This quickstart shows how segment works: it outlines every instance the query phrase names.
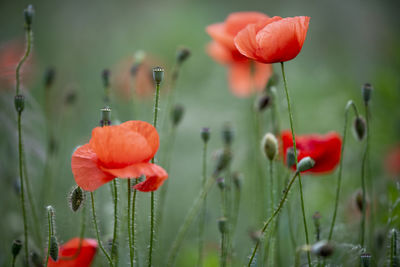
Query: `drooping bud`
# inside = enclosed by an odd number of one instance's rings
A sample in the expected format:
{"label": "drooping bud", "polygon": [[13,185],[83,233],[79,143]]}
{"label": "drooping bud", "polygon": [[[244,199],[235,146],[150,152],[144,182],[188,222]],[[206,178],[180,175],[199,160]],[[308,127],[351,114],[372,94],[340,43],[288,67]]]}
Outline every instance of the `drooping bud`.
{"label": "drooping bud", "polygon": [[232,127],[230,123],[225,123],[222,130],[222,137],[223,141],[226,146],[230,146],[232,144],[234,136],[234,133]]}
{"label": "drooping bud", "polygon": [[232,158],[232,154],[230,150],[226,149],[217,152],[216,157],[216,161],[217,163],[214,172],[214,176],[218,176],[219,173],[228,167],[230,163]]}
{"label": "drooping bud", "polygon": [[222,217],[218,219],[218,228],[221,234],[226,233],[227,231],[227,218],[223,217]]}
{"label": "drooping bud", "polygon": [[76,186],[72,191],[70,194],[69,198],[69,202],[71,210],[75,212],[83,205],[85,199],[85,195],[83,190],[78,186]]}
{"label": "drooping bud", "polygon": [[59,248],[58,242],[56,236],[51,236],[50,241],[49,254],[51,258],[55,261],[57,261],[58,260]]}
{"label": "drooping bud", "polygon": [[12,254],[14,258],[17,257],[20,252],[20,251],[22,247],[22,241],[18,240],[14,240],[12,245],[11,252],[12,250]]}
{"label": "drooping bud", "polygon": [[225,188],[225,181],[223,177],[220,177],[216,179],[217,186],[218,186],[220,190],[224,190]]}
{"label": "drooping bud", "polygon": [[34,9],[32,5],[27,5],[29,6],[25,9],[24,10],[25,26],[26,29],[29,30],[31,29],[31,26],[33,21],[34,13]]}
{"label": "drooping bud", "polygon": [[314,224],[316,231],[315,230],[316,234],[316,240],[319,241],[320,239],[320,234],[321,230],[320,223],[321,214],[319,212],[315,212],[312,218],[313,218]]}
{"label": "drooping bud", "polygon": [[361,266],[364,267],[370,267],[371,265],[371,255],[368,253],[364,253],[360,255],[361,262]]}
{"label": "drooping bud", "polygon": [[332,255],[334,251],[334,246],[329,242],[324,240],[316,243],[311,247],[311,252],[318,256],[325,258],[326,258]]}
{"label": "drooping bud", "polygon": [[16,95],[14,99],[15,108],[18,113],[20,113],[24,110],[25,104],[25,99],[23,95],[19,94],[20,95]]}
{"label": "drooping bud", "polygon": [[278,152],[278,142],[275,136],[271,133],[267,133],[263,138],[261,143],[262,149],[265,155],[270,161],[274,160]]}
{"label": "drooping bud", "polygon": [[354,131],[356,138],[360,141],[364,139],[366,132],[366,123],[363,117],[359,116],[355,118],[354,123]]}
{"label": "drooping bud", "polygon": [[362,87],[362,96],[365,104],[368,104],[371,98],[372,93],[373,89],[372,85],[369,83],[365,83]]}
{"label": "drooping bud", "polygon": [[110,75],[111,73],[109,69],[104,69],[102,72],[102,79],[104,88],[106,88],[110,86]]}
{"label": "drooping bud", "polygon": [[100,124],[103,128],[103,126],[107,126],[111,125],[111,108],[107,106],[101,109],[101,119]]}
{"label": "drooping bud", "polygon": [[286,164],[288,168],[290,168],[294,165],[296,164],[295,156],[293,148],[292,147],[287,149],[286,158]]}
{"label": "drooping bud", "polygon": [[269,95],[263,94],[256,100],[255,107],[257,111],[261,112],[267,109],[270,105],[271,101],[271,97]]}
{"label": "drooping bud", "polygon": [[49,89],[53,84],[55,76],[55,69],[52,67],[50,67],[46,69],[44,76],[44,84],[46,89]]}
{"label": "drooping bud", "polygon": [[164,68],[160,67],[154,67],[153,70],[153,78],[155,82],[159,85],[162,81],[164,77]]}
{"label": "drooping bud", "polygon": [[174,127],[178,126],[182,119],[185,111],[183,106],[179,104],[176,104],[173,109],[171,114],[172,122],[172,123]]}
{"label": "drooping bud", "polygon": [[178,64],[181,64],[188,59],[191,54],[190,50],[187,48],[183,48],[185,47],[178,49],[176,59]]}
{"label": "drooping bud", "polygon": [[310,157],[306,157],[302,159],[301,159],[299,163],[298,164],[298,171],[303,172],[308,170],[314,167],[315,163],[315,161]]}
{"label": "drooping bud", "polygon": [[208,128],[202,128],[201,135],[201,139],[202,137],[203,142],[207,143],[209,141],[210,137],[210,129]]}
{"label": "drooping bud", "polygon": [[237,191],[238,189],[240,192],[243,182],[243,175],[239,172],[234,172],[232,178],[233,176],[233,182]]}

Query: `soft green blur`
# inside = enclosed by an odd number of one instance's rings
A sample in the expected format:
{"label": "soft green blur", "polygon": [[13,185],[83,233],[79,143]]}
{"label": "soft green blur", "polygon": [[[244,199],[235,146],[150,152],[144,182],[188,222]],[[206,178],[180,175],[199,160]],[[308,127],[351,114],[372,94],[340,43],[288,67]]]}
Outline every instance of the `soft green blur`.
{"label": "soft green blur", "polygon": [[[297,58],[285,64],[289,88],[293,104],[296,134],[336,132],[342,133],[345,104],[352,98],[364,115],[361,94],[361,85],[369,81],[374,87],[371,109],[371,177],[367,184],[375,193],[373,199],[369,198],[375,210],[375,232],[367,232],[367,241],[377,265],[384,264],[388,243],[388,230],[395,226],[399,229],[399,218],[388,224],[388,209],[397,194],[394,181],[384,170],[383,164],[387,151],[400,140],[400,91],[400,39],[397,1],[329,1],[325,0],[241,1],[160,1],[0,1],[0,46],[10,40],[23,40],[24,34],[22,10],[30,3],[34,5],[36,12],[33,26],[34,34],[34,64],[31,70],[32,77],[25,85],[30,93],[23,116],[23,132],[27,155],[29,177],[40,213],[42,236],[46,237],[45,207],[50,204],[55,208],[58,239],[63,242],[79,235],[80,214],[74,214],[68,207],[67,196],[75,184],[70,167],[70,158],[75,148],[89,140],[92,129],[99,123],[104,94],[101,77],[102,69],[115,67],[122,60],[131,58],[136,51],[142,50],[165,63],[166,77],[171,75],[177,47],[186,46],[193,54],[182,66],[176,89],[175,102],[185,106],[185,115],[179,127],[171,156],[168,194],[165,205],[164,221],[158,235],[154,266],[162,266],[178,230],[201,185],[202,147],[200,133],[202,126],[211,128],[208,160],[210,172],[214,166],[213,152],[222,147],[221,132],[224,122],[231,122],[235,130],[233,171],[240,171],[245,176],[238,228],[235,239],[235,266],[241,266],[245,263],[253,245],[248,233],[262,227],[254,192],[257,173],[253,168],[255,158],[262,157],[261,150],[253,145],[259,140],[251,140],[254,135],[250,119],[253,99],[236,99],[228,90],[225,68],[206,56],[205,46],[211,39],[204,31],[208,24],[223,21],[230,12],[253,10],[284,17],[288,16],[305,15],[312,17],[304,48]],[[0,176],[0,215],[0,266],[10,266],[12,240],[23,237],[21,210],[15,186],[18,180],[18,164],[16,122],[13,100],[13,87],[0,89]],[[353,196],[360,187],[361,158],[365,143],[356,141],[349,129],[345,154],[342,190],[334,239],[347,245],[338,245],[335,264],[345,259],[351,265],[356,263],[359,222],[359,214],[353,208]],[[312,215],[317,211],[321,212],[322,237],[327,238],[333,210],[337,172],[322,176],[304,176],[303,181],[306,209],[311,241],[315,241]],[[57,154],[51,160],[51,183],[43,184],[47,140],[43,80],[44,70],[51,65],[56,69],[55,83],[51,92],[52,125],[58,146]],[[219,233],[216,220],[220,217],[220,196],[216,186],[209,196],[206,220],[205,266],[218,266]],[[112,119],[122,121],[137,119],[152,122],[152,99],[136,100],[140,109],[140,117],[132,117],[132,102],[112,94]],[[104,243],[112,236],[113,218],[113,206],[109,185],[96,190],[96,204]],[[137,226],[141,266],[146,262],[149,225],[149,194],[139,192]],[[287,211],[285,208],[280,221],[279,247],[280,266],[291,266],[296,253],[289,240]],[[193,223],[177,261],[177,266],[194,266],[197,260],[197,223]],[[128,266],[126,226],[126,181],[120,180],[119,184],[121,208],[120,225],[123,229],[119,242],[121,255],[120,266]],[[289,197],[298,247],[305,244],[297,184]],[[279,77],[278,89],[281,124],[284,130],[289,127],[289,123],[282,81]],[[165,106],[168,94],[164,92],[161,97],[160,118],[169,120],[161,122],[165,126],[170,122]],[[161,143],[159,154],[162,160],[168,153],[165,149],[168,130],[160,131]],[[65,105],[64,98],[72,89],[77,95],[77,101],[71,105]],[[93,266],[106,266],[106,260],[99,250]],[[270,128],[270,109],[262,115],[266,130]],[[91,221],[88,217],[86,237],[95,237]],[[273,70],[281,77],[279,64]],[[382,245],[376,241],[379,236],[385,238]],[[17,263],[22,267],[22,250]],[[161,90],[168,88],[168,81],[162,85]],[[46,249],[35,247],[40,254]],[[264,173],[267,178],[267,160]]]}

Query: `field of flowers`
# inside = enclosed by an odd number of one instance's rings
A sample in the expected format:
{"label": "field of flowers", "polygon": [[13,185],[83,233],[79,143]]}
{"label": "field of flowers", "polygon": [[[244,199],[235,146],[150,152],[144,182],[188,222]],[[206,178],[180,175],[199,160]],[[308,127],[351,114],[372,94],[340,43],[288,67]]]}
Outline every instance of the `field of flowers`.
{"label": "field of flowers", "polygon": [[345,2],[284,1],[277,3],[227,1],[115,2],[82,3],[74,1],[60,3],[42,0],[24,4],[7,1],[0,3],[0,118],[1,229],[0,266],[66,267],[79,266],[199,266],[400,266],[399,232],[400,226],[400,48],[399,21],[395,10],[400,6],[394,1]]}

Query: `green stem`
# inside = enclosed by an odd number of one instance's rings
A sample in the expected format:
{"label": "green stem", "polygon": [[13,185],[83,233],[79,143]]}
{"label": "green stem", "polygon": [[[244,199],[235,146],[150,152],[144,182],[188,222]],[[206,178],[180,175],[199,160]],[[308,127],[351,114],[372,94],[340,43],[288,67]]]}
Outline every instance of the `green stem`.
{"label": "green stem", "polygon": [[12,259],[12,267],[15,267],[16,258],[15,255]]}
{"label": "green stem", "polygon": [[[287,86],[286,76],[285,75],[284,62],[281,62],[281,69],[284,82],[284,85],[286,96],[288,107],[290,124],[293,142],[293,148],[295,157],[296,167],[297,169],[298,161],[296,145],[295,135],[293,121],[293,114],[291,108],[291,103]],[[306,245],[309,245],[309,241],[307,224],[305,212],[304,202],[303,191],[302,186],[301,175],[299,172],[299,189],[301,202],[301,206],[303,218],[304,228],[306,241]],[[307,252],[308,263],[310,267],[311,265],[311,258],[310,253],[308,250]]]}
{"label": "green stem", "polygon": [[28,29],[26,33],[27,43],[27,44],[24,56],[21,59],[18,64],[16,68],[16,95],[20,94],[19,93],[20,87],[20,70],[22,66],[29,56],[31,51],[32,37],[33,33],[32,31]]}
{"label": "green stem", "polygon": [[[263,236],[268,227],[273,220],[279,213],[283,206],[287,198],[289,192],[297,176],[299,176],[299,172],[296,171],[285,190],[282,198],[278,206],[273,213],[267,220],[264,225],[261,231],[261,236]],[[250,267],[253,261],[256,254],[257,250],[260,245],[262,238],[260,238],[256,243],[249,261],[247,265],[249,267]]]}
{"label": "green stem", "polygon": [[53,234],[52,223],[52,215],[51,211],[48,210],[47,214],[48,222],[48,247],[47,251],[46,258],[45,266],[47,267],[48,265],[50,250],[51,242],[51,238]]}
{"label": "green stem", "polygon": [[[137,258],[135,254],[136,250],[136,240],[135,242],[136,234],[136,204],[137,190],[135,189],[133,189],[132,206],[131,220],[131,224],[132,230],[131,229],[132,239],[132,250],[133,260],[135,263],[135,259],[138,260],[138,256]],[[139,182],[139,179],[135,179],[134,185],[135,184],[136,186]],[[139,266],[139,263],[136,264]]]}
{"label": "green stem", "polygon": [[132,237],[131,218],[131,179],[128,179],[127,182],[127,196],[128,202],[127,209],[128,227],[128,239],[129,247],[130,263],[131,267],[133,267],[134,258],[132,242]]}
{"label": "green stem", "polygon": [[270,213],[272,214],[274,207],[274,191],[275,191],[273,187],[274,186],[273,177],[273,162],[271,159],[270,164],[270,169],[269,167],[270,173],[270,204]]}
{"label": "green stem", "polygon": [[397,234],[396,229],[392,229],[391,243],[390,248],[390,267],[393,267],[397,266],[398,261],[397,256]]}
{"label": "green stem", "polygon": [[93,225],[94,223],[96,235],[98,243],[99,246],[102,252],[105,256],[109,264],[109,266],[114,267],[114,265],[110,256],[107,252],[102,244],[100,237],[96,214],[95,209],[94,196],[93,192],[90,192],[92,207]]}
{"label": "green stem", "polygon": [[[206,199],[204,199],[204,203],[203,204],[199,222],[198,251],[199,256],[197,266],[199,267],[203,266],[203,257],[204,237],[204,229],[205,221],[207,206]],[[203,148],[202,163],[202,188],[204,189],[206,183],[207,175],[207,142],[204,142]]]}
{"label": "green stem", "polygon": [[118,186],[117,179],[113,179],[112,183],[113,187],[114,205],[114,223],[113,236],[111,252],[111,257],[115,260],[115,264],[117,267],[118,263],[118,253],[117,249],[118,229],[118,204],[117,206],[118,200]]}
{"label": "green stem", "polygon": [[365,176],[366,162],[368,157],[369,149],[369,138],[370,140],[369,125],[368,104],[365,104],[366,128],[366,145],[362,161],[361,179],[362,195],[362,211],[361,228],[361,232],[360,243],[361,247],[364,247],[365,235],[366,213],[366,193]]}
{"label": "green stem", "polygon": [[226,237],[226,233],[222,232],[221,235],[221,247],[220,262],[220,266],[222,267],[226,267]]}
{"label": "green stem", "polygon": [[167,259],[166,267],[169,267],[173,265],[178,252],[186,235],[190,225],[198,213],[198,212],[212,187],[215,182],[215,177],[211,176],[207,181],[205,185],[197,198],[191,207],[182,224],[174,241],[171,246],[171,250]]}

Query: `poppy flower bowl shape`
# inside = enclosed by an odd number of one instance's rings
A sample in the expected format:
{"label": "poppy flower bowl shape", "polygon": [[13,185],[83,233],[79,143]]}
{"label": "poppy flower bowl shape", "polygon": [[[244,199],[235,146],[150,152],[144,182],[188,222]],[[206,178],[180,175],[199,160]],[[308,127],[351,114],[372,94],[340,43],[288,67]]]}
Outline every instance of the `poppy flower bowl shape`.
{"label": "poppy flower bowl shape", "polygon": [[[328,173],[334,170],[339,163],[341,155],[342,140],[339,134],[332,132],[324,135],[312,134],[308,135],[296,136],[296,145],[299,161],[306,157],[311,157],[315,162],[315,166],[306,172],[310,173],[319,174]],[[281,133],[282,145],[284,160],[286,165],[286,161],[287,151],[293,147],[293,141],[291,132],[287,130]],[[295,164],[293,164],[292,169],[295,170]]]}
{"label": "poppy flower bowl shape", "polygon": [[303,16],[283,18],[276,16],[258,23],[249,24],[237,34],[234,40],[236,47],[240,53],[249,58],[262,63],[276,63],[288,61],[294,59],[300,52],[304,43],[308,29],[310,17]]}
{"label": "poppy flower bowl shape", "polygon": [[251,61],[240,53],[235,46],[234,39],[237,33],[243,29],[249,24],[269,20],[268,16],[262,13],[256,12],[237,12],[235,13],[231,13],[224,22],[210,25],[206,28],[206,32],[213,38],[213,41],[209,43],[206,49],[208,54],[216,61],[221,64],[228,66],[228,75],[229,85],[233,94],[239,97],[245,97],[250,96],[254,90],[262,92],[272,73],[272,66],[268,64],[264,64]]}
{"label": "poppy flower bowl shape", "polygon": [[[69,241],[61,246],[59,250],[59,258],[56,262],[49,257],[48,263],[47,267],[90,267],[93,260],[97,250],[98,245],[96,240],[92,239],[83,239],[82,241],[78,238],[74,238]],[[79,246],[82,242],[81,247]]]}
{"label": "poppy flower bowl shape", "polygon": [[161,167],[155,164],[148,162],[153,158],[157,151],[159,146],[159,136],[156,130],[151,124],[141,121],[128,121],[119,125],[93,128],[92,136],[88,144],[83,145],[76,149],[72,156],[71,163],[72,170],[76,183],[83,189],[87,191],[93,191],[116,178],[138,178],[143,175],[146,176],[146,180],[135,185],[135,189],[144,192],[154,191],[158,189],[168,177],[167,172]]}

